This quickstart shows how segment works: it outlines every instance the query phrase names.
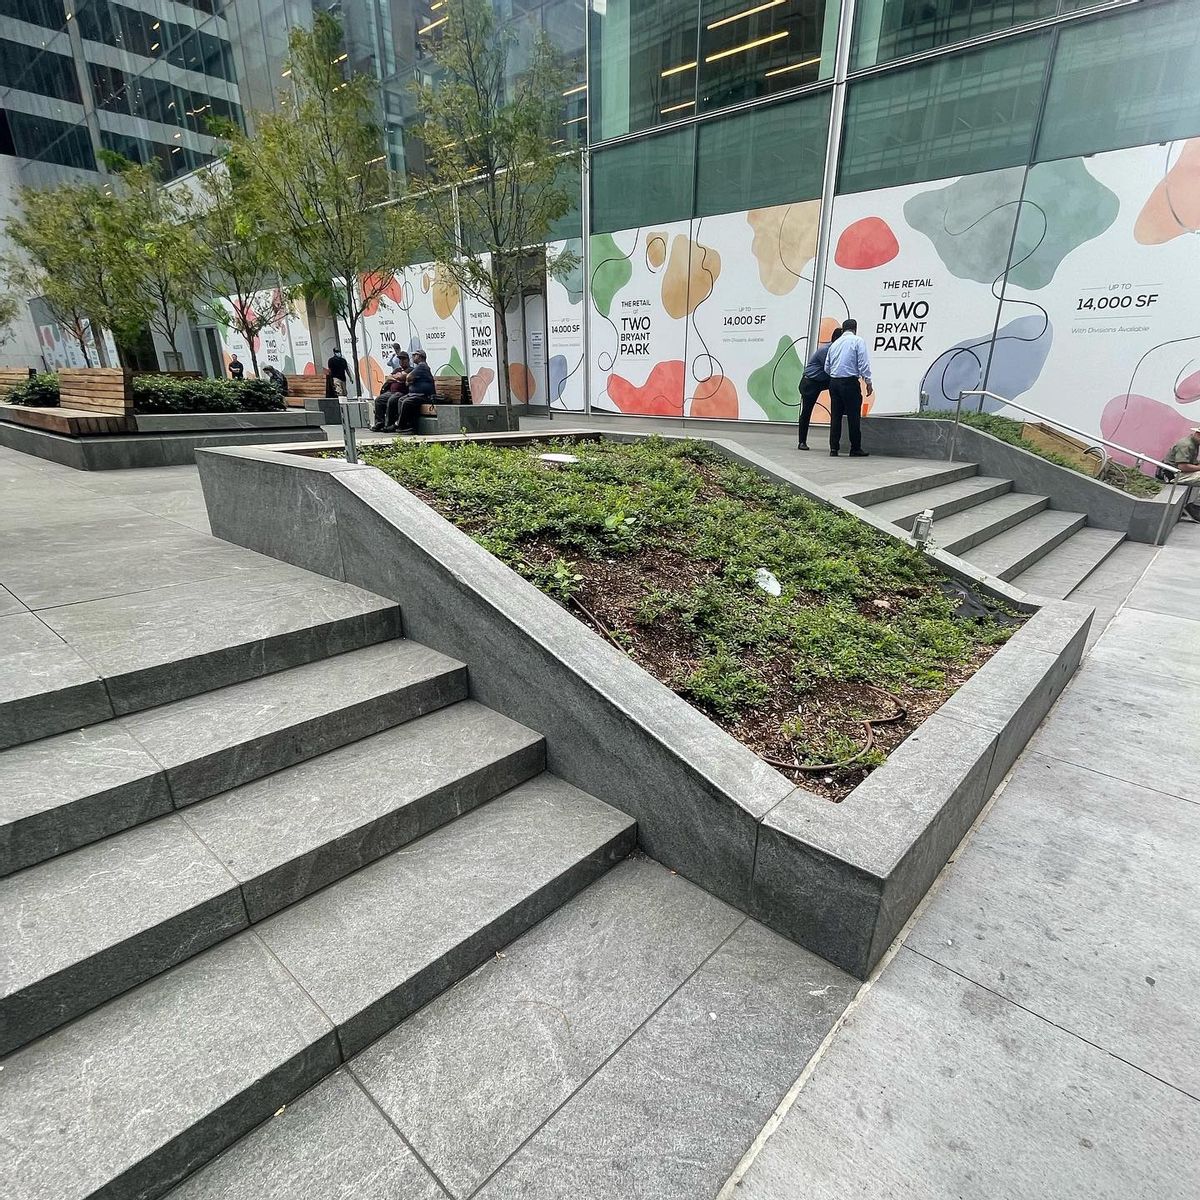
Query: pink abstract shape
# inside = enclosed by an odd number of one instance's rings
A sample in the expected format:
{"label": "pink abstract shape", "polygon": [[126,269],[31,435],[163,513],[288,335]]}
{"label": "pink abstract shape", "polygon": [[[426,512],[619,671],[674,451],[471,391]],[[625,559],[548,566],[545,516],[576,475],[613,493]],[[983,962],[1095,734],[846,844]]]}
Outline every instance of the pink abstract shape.
{"label": "pink abstract shape", "polygon": [[1176,400],[1181,403],[1192,403],[1200,398],[1200,370],[1187,376],[1178,382],[1174,389]]}
{"label": "pink abstract shape", "polygon": [[[1122,394],[1109,401],[1101,415],[1100,429],[1103,436],[1139,452],[1161,459],[1174,443],[1183,437],[1196,423],[1169,406],[1146,396],[1134,394]],[[1125,465],[1133,465],[1133,456],[1114,452],[1112,457]],[[1153,475],[1155,469],[1144,464],[1140,467],[1144,473]]]}
{"label": "pink abstract shape", "polygon": [[471,403],[476,404],[482,403],[487,391],[495,376],[495,372],[490,367],[482,367],[470,377],[470,386]]}
{"label": "pink abstract shape", "polygon": [[1193,233],[1200,228],[1200,139],[1193,139],[1185,143],[1177,160],[1151,193],[1137,218],[1134,228],[1134,241],[1144,245],[1162,244],[1187,233]]}
{"label": "pink abstract shape", "polygon": [[657,363],[652,369],[645,384],[638,386],[614,373],[609,376],[607,383],[607,393],[621,412],[661,416],[683,416],[684,363],[681,359]]}
{"label": "pink abstract shape", "polygon": [[839,238],[835,252],[835,262],[844,269],[857,270],[871,269],[886,264],[896,257],[899,252],[899,243],[886,221],[879,217],[871,216],[855,221],[845,229]]}

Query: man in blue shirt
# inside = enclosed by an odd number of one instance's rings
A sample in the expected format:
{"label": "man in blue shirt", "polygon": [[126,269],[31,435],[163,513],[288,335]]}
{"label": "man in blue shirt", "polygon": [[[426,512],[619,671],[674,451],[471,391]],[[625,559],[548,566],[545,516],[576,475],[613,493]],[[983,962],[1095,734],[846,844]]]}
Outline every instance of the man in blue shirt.
{"label": "man in blue shirt", "polygon": [[836,344],[831,344],[826,360],[826,371],[830,378],[831,415],[830,432],[830,456],[838,456],[842,421],[845,416],[849,434],[851,457],[865,457],[869,455],[861,449],[861,431],[860,420],[863,393],[860,388],[860,378],[865,382],[867,397],[873,394],[870,364],[865,341],[857,335],[857,321],[849,318],[842,323],[843,335]]}
{"label": "man in blue shirt", "polygon": [[798,435],[798,449],[808,451],[807,436],[812,412],[821,392],[829,388],[830,379],[826,371],[826,361],[831,345],[841,337],[843,330],[839,327],[834,330],[829,342],[819,344],[808,359],[799,387],[801,406]]}

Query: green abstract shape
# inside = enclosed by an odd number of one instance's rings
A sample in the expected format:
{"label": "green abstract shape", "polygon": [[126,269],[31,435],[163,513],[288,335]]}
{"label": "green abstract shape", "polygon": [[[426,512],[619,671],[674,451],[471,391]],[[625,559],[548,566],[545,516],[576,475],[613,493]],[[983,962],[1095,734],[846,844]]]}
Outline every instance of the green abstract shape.
{"label": "green abstract shape", "polygon": [[621,251],[610,234],[592,235],[590,244],[592,265],[591,278],[592,299],[598,312],[607,319],[616,294],[632,279],[632,267],[628,257]]}
{"label": "green abstract shape", "polygon": [[555,275],[556,280],[567,292],[569,301],[572,306],[577,305],[581,302],[584,290],[582,251],[582,238],[573,238],[566,241],[562,248],[562,254],[571,257],[571,265],[561,274]]}
{"label": "green abstract shape", "polygon": [[434,373],[438,376],[465,376],[467,372],[458,348],[456,345],[451,350],[449,362]]}
{"label": "green abstract shape", "polygon": [[795,419],[799,406],[799,384],[805,367],[796,350],[794,340],[785,335],[781,337],[773,357],[750,373],[747,388],[750,396],[770,420],[789,421]]}
{"label": "green abstract shape", "polygon": [[909,227],[929,238],[943,263],[954,276],[990,285],[1003,274],[1006,269],[1024,168],[1017,167],[965,176],[946,186],[916,194],[904,204],[903,213]]}
{"label": "green abstract shape", "polygon": [[1088,172],[1082,159],[1077,158],[1035,164],[1029,172],[1021,207],[1008,281],[1029,291],[1043,288],[1052,281],[1060,264],[1074,250],[1105,232],[1116,219],[1121,205],[1117,196]]}

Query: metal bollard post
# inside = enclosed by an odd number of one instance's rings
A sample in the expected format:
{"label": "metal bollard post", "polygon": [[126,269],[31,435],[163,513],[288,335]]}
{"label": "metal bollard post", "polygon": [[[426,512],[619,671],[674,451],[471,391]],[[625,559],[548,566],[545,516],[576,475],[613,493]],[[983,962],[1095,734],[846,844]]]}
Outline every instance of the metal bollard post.
{"label": "metal bollard post", "polygon": [[339,404],[344,440],[345,458],[348,463],[358,464],[357,438],[356,430],[368,427],[370,400],[358,398],[342,398]]}

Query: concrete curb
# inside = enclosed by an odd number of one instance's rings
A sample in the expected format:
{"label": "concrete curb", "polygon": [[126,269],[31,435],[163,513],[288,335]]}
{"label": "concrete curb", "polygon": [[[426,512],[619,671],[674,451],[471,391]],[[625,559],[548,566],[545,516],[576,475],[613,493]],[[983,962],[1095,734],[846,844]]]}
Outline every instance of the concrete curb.
{"label": "concrete curb", "polygon": [[[638,820],[638,842],[648,854],[853,974],[865,978],[922,897],[1081,659],[1092,611],[1063,601],[1040,602],[950,556],[934,553],[939,566],[1034,614],[994,658],[839,805],[796,786],[423,503],[375,468],[255,448],[207,449],[196,455],[213,532],[220,537],[398,601],[408,635],[469,665],[472,696],[546,736],[548,769]],[[771,478],[861,516],[862,511],[770,468]],[[722,453],[767,470],[742,448],[714,441]],[[898,536],[894,527],[872,520],[888,536]]]}

